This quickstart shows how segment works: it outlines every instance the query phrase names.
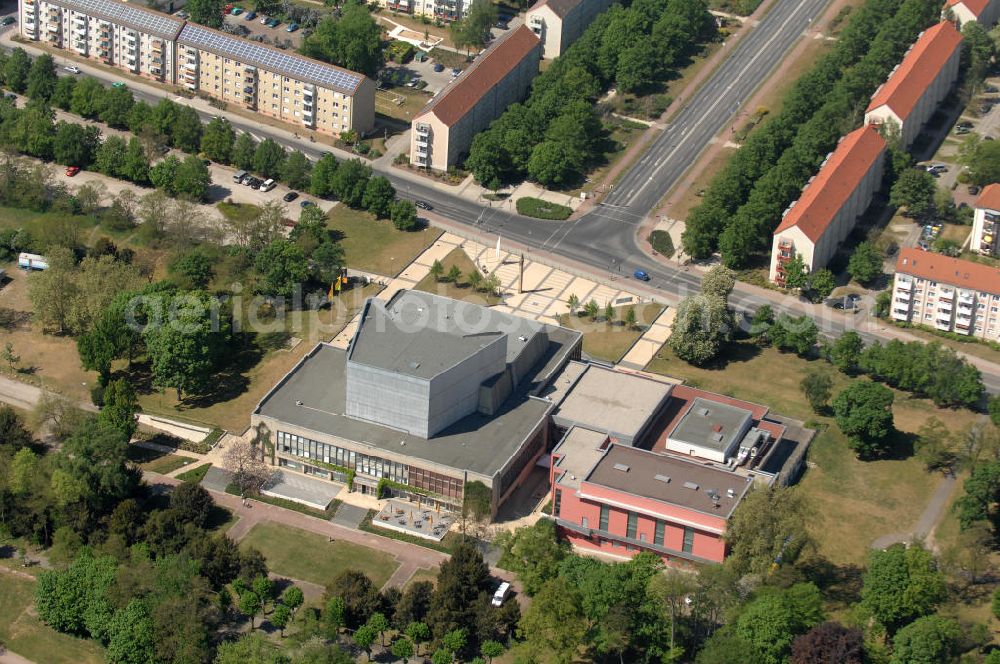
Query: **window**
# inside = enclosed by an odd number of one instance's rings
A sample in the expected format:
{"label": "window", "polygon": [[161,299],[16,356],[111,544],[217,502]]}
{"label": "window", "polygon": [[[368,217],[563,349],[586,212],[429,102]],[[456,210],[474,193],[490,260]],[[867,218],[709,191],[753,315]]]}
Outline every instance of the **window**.
{"label": "window", "polygon": [[609,513],[609,508],[605,505],[601,505],[600,512],[599,529],[603,531],[608,531]]}
{"label": "window", "polygon": [[637,514],[629,511],[627,519],[627,527],[626,536],[631,539],[635,539],[636,535],[637,523]]}
{"label": "window", "polygon": [[560,514],[561,504],[561,490],[556,489],[554,493],[553,513],[557,518]]}
{"label": "window", "polygon": [[588,521],[587,517],[581,517],[581,526],[584,528],[588,528]]}
{"label": "window", "polygon": [[686,553],[691,553],[693,549],[694,535],[694,530],[685,526],[683,536],[682,551]]}
{"label": "window", "polygon": [[664,522],[657,520],[655,523],[654,537],[653,542],[654,544],[662,546],[664,542]]}

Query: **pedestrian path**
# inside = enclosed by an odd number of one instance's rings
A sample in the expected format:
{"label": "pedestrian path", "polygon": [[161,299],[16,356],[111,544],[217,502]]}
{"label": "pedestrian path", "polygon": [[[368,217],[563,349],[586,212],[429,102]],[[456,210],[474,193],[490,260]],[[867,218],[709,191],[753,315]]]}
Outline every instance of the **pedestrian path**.
{"label": "pedestrian path", "polygon": [[645,331],[618,364],[633,369],[642,369],[654,358],[656,354],[669,337],[671,332],[671,326],[676,315],[676,307],[667,307]]}
{"label": "pedestrian path", "polygon": [[200,426],[174,420],[156,415],[151,415],[144,413],[139,413],[137,419],[140,424],[150,427],[169,434],[175,437],[192,442],[200,442],[206,438],[211,431],[209,427]]}

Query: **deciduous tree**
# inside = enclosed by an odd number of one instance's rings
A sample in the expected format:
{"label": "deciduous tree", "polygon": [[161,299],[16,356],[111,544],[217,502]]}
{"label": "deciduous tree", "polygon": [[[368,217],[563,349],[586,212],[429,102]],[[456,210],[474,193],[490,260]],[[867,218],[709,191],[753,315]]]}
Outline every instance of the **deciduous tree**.
{"label": "deciduous tree", "polygon": [[861,596],[861,605],[892,634],[901,627],[919,617],[930,614],[946,596],[946,588],[944,576],[938,569],[932,553],[917,544],[908,547],[896,543],[884,550],[869,551],[867,567],[863,577]]}
{"label": "deciduous tree", "polygon": [[894,431],[892,408],[894,397],[892,391],[882,385],[869,381],[860,380],[853,383],[837,395],[832,404],[837,424],[849,439],[851,447],[863,458],[872,458],[880,456],[888,451],[888,437]]}

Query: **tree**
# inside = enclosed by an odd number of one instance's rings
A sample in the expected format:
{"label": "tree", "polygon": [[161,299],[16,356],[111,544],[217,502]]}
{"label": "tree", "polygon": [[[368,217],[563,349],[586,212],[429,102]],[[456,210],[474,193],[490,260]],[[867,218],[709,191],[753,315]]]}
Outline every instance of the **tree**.
{"label": "tree", "polygon": [[435,259],[432,264],[429,270],[430,275],[434,278],[435,282],[441,282],[444,274],[444,269],[443,265],[439,260]]}
{"label": "tree", "polygon": [[938,470],[951,471],[957,460],[957,456],[952,447],[952,436],[950,431],[944,423],[936,417],[932,416],[921,426],[917,433],[917,450],[929,471]]}
{"label": "tree", "polygon": [[340,18],[328,17],[319,22],[312,35],[304,40],[300,49],[302,54],[354,71],[361,72],[374,79],[383,62],[381,51],[381,30],[363,4],[351,1],[343,5]]}
{"label": "tree", "polygon": [[115,136],[108,136],[96,150],[94,160],[94,166],[99,172],[112,177],[119,177],[122,173],[124,167],[127,145],[123,138]]}
{"label": "tree", "polygon": [[988,412],[992,423],[996,426],[1000,426],[1000,396],[993,395],[988,399]]}
{"label": "tree", "polygon": [[615,311],[613,306],[610,301],[606,303],[604,310],[604,318],[607,323],[610,324],[613,322],[615,315]]}
{"label": "tree", "polygon": [[994,58],[996,54],[996,47],[984,26],[973,21],[969,21],[961,26],[963,40],[969,51],[968,80],[974,90],[978,92],[991,67]]}
{"label": "tree", "polygon": [[543,519],[530,526],[521,527],[512,532],[508,531],[497,537],[496,545],[501,551],[500,566],[516,573],[526,592],[529,596],[536,594],[546,582],[558,576],[560,563],[568,554],[568,546],[557,537],[554,521],[547,519]]}
{"label": "tree", "polygon": [[815,302],[821,301],[830,295],[836,287],[836,280],[832,271],[823,267],[809,275],[809,290],[811,294],[811,299]]}
{"label": "tree", "polygon": [[271,624],[279,629],[281,638],[283,636],[283,632],[285,628],[289,623],[291,619],[291,609],[284,604],[278,604],[272,613],[270,619]]}
{"label": "tree", "polygon": [[207,167],[200,158],[193,154],[187,156],[177,167],[173,183],[173,190],[178,196],[185,197],[192,201],[198,202],[206,199],[211,182],[211,177]]}
{"label": "tree", "polygon": [[24,92],[28,84],[28,80],[32,65],[31,61],[24,49],[17,47],[11,52],[4,65],[3,78],[5,86],[12,91],[20,94]]}
{"label": "tree", "polygon": [[289,154],[282,167],[281,172],[281,180],[287,184],[291,189],[305,190],[309,187],[311,178],[312,164],[304,154],[296,150],[292,150]]}
{"label": "tree", "polygon": [[732,291],[735,286],[736,280],[736,275],[732,270],[722,265],[716,265],[706,272],[702,279],[701,286],[701,292],[706,295],[718,297],[727,300]]}
{"label": "tree", "polygon": [[76,278],[75,258],[70,248],[58,247],[48,251],[49,268],[33,276],[28,285],[28,295],[35,315],[44,327],[53,328],[61,334],[67,331],[72,299],[77,291]]}
{"label": "tree", "polygon": [[871,242],[864,241],[857,246],[849,259],[848,272],[850,277],[863,284],[868,284],[882,273],[883,256]]}
{"label": "tree", "polygon": [[864,638],[861,630],[854,628],[847,628],[836,622],[825,622],[817,625],[804,634],[799,636],[793,641],[791,651],[791,664],[864,664]]}
{"label": "tree", "polygon": [[239,601],[239,610],[251,620],[251,630],[255,630],[255,617],[262,609],[262,603],[260,598],[253,591],[247,590],[240,594]]}
{"label": "tree", "polygon": [[123,178],[140,185],[144,185],[149,183],[150,162],[142,143],[137,137],[132,137],[129,141],[125,153],[123,162],[121,166],[121,173]]}
{"label": "tree", "polygon": [[302,591],[298,586],[290,585],[285,591],[282,597],[282,603],[290,608],[293,613],[304,603],[304,596]]}
{"label": "tree", "polygon": [[564,144],[551,141],[545,141],[535,146],[527,163],[527,173],[529,177],[545,187],[556,187],[569,184],[577,177],[582,164],[576,156]]}
{"label": "tree", "polygon": [[777,486],[763,489],[751,489],[737,507],[727,531],[726,538],[731,552],[729,562],[732,568],[740,574],[752,573],[763,574],[776,562],[794,562],[800,552],[812,541],[805,526],[808,516],[808,507],[802,496],[790,488]]}
{"label": "tree", "polygon": [[414,643],[407,638],[401,637],[393,641],[390,651],[393,656],[402,660],[406,664],[409,658],[415,655]]}
{"label": "tree", "polygon": [[781,664],[787,660],[794,638],[823,620],[822,598],[818,589],[812,583],[801,583],[784,590],[767,588],[758,594],[741,612],[734,625],[733,633],[751,649],[747,660],[763,664]]}
{"label": "tree", "polygon": [[600,309],[598,303],[593,298],[584,305],[584,310],[587,316],[593,320],[596,320],[598,313]]}
{"label": "tree", "polygon": [[355,645],[364,651],[369,661],[371,660],[371,648],[377,636],[377,632],[372,626],[365,624],[358,628],[354,633],[352,639]]}
{"label": "tree", "polygon": [[253,161],[253,169],[266,178],[279,178],[287,156],[284,148],[272,139],[268,138],[258,144],[255,151]]}
{"label": "tree", "polygon": [[[193,524],[199,528],[206,528],[215,504],[210,494],[199,484],[192,482],[183,482],[172,491],[170,498],[170,508],[176,512],[182,521]],[[261,595],[262,600],[266,599]]]}
{"label": "tree", "polygon": [[833,382],[829,375],[823,372],[817,371],[810,371],[802,380],[800,384],[801,389],[804,395],[808,400],[813,411],[817,413],[823,413],[828,405],[832,392]]}
{"label": "tree", "polygon": [[431,636],[430,628],[424,622],[412,622],[407,625],[405,632],[407,636],[416,646],[417,651],[419,651],[419,644],[424,643],[430,640]]}
{"label": "tree", "polygon": [[361,208],[368,181],[371,176],[371,167],[356,159],[351,159],[340,164],[333,175],[330,183],[331,193],[349,207],[356,209]]}
{"label": "tree", "polygon": [[635,308],[630,306],[625,310],[623,318],[623,322],[625,326],[626,330],[631,330],[635,329],[637,320],[635,310]]}
{"label": "tree", "polygon": [[[29,447],[23,447],[16,452],[10,464],[8,478],[8,488],[15,496],[22,496],[28,493],[36,477],[39,459]],[[5,438],[3,442],[9,442]]]}
{"label": "tree", "polygon": [[139,408],[137,396],[131,385],[125,379],[118,379],[109,382],[104,390],[102,407],[98,417],[98,421],[118,431],[126,441],[131,439],[137,429],[136,414]]}
{"label": "tree", "polygon": [[29,445],[32,440],[31,433],[27,430],[21,417],[14,409],[6,405],[0,405],[0,444],[6,445],[13,449],[17,449]]}
{"label": "tree", "polygon": [[[157,163],[150,168],[149,178],[152,185],[170,195],[174,195],[176,192],[175,183],[180,162],[174,155],[169,155]],[[100,156],[100,149],[98,153]]]}
{"label": "tree", "polygon": [[434,634],[441,635],[456,629],[466,628],[472,630],[475,626],[476,605],[480,600],[480,594],[486,592],[489,587],[489,569],[477,547],[471,541],[462,539],[453,549],[452,556],[440,564],[437,582],[426,621]]}
{"label": "tree", "polygon": [[237,485],[244,495],[255,494],[271,480],[271,471],[262,458],[262,452],[256,445],[249,441],[235,441],[227,446],[223,459],[223,467],[233,474],[233,483]]}
{"label": "tree", "polygon": [[458,48],[466,47],[481,48],[485,45],[490,36],[490,30],[497,22],[498,11],[494,4],[485,0],[474,0],[463,19],[451,23],[450,32],[453,41]]}
{"label": "tree", "polygon": [[366,186],[362,202],[363,207],[380,219],[389,217],[392,210],[395,198],[395,190],[389,180],[383,176],[378,176],[370,179]]}
{"label": "tree", "polygon": [[923,218],[934,210],[934,197],[937,189],[935,181],[931,174],[924,169],[909,168],[903,171],[892,186],[890,193],[890,205],[899,208],[906,208],[906,216],[917,219]]}
{"label": "tree", "polygon": [[48,54],[43,54],[36,57],[32,63],[26,79],[26,94],[33,100],[48,101],[54,93],[57,81],[54,59]]}
{"label": "tree", "polygon": [[232,157],[236,139],[235,130],[226,118],[216,117],[205,126],[200,143],[200,148],[210,160],[227,165]]}
{"label": "tree", "polygon": [[193,0],[185,6],[191,21],[214,28],[221,28],[223,21],[223,0]]}
{"label": "tree", "polygon": [[80,124],[59,121],[56,126],[56,131],[53,143],[53,158],[57,163],[70,166],[75,165],[85,169],[92,162],[97,143],[91,139],[90,133]]}
{"label": "tree", "polygon": [[140,599],[131,599],[125,608],[115,613],[108,627],[108,662],[115,664],[144,664],[155,660],[155,630],[154,623],[146,603]]}
{"label": "tree", "polygon": [[868,555],[867,568],[863,576],[861,594],[861,605],[892,634],[901,627],[921,616],[930,614],[946,596],[946,586],[944,576],[937,567],[932,553],[917,544],[906,547],[900,544],[895,544],[884,550],[871,550]]}
{"label": "tree", "polygon": [[481,644],[480,651],[481,655],[486,659],[487,664],[491,664],[493,659],[500,656],[504,653],[505,649],[502,644],[496,641],[486,640]]}
{"label": "tree", "polygon": [[855,330],[846,330],[830,347],[828,353],[828,360],[844,373],[851,373],[857,368],[864,346],[861,336]]}
{"label": "tree", "polygon": [[70,110],[73,92],[76,84],[76,79],[72,77],[58,77],[55,88],[49,101],[52,106],[66,111]]}
{"label": "tree", "polygon": [[178,254],[170,264],[168,270],[179,279],[180,285],[185,288],[193,288],[198,289],[206,287],[214,275],[214,262],[203,249],[197,248]]}
{"label": "tree", "polygon": [[373,613],[378,609],[380,600],[378,590],[367,575],[362,572],[354,570],[344,570],[326,586],[326,598],[337,597],[344,601],[344,626],[350,629],[355,629],[366,623]]}
{"label": "tree", "polygon": [[768,331],[768,335],[772,344],[781,350],[791,350],[801,357],[806,357],[811,353],[816,344],[818,337],[818,328],[814,320],[807,315],[792,317],[787,314],[781,313]]}
{"label": "tree", "polygon": [[699,294],[684,299],[678,304],[677,311],[668,343],[672,351],[681,359],[695,365],[705,364],[719,354],[723,345],[729,338],[733,325],[732,316],[725,301],[718,297]]}
{"label": "tree", "polygon": [[117,88],[113,87],[105,90],[98,109],[98,116],[101,121],[112,127],[122,129],[127,128],[130,112],[135,102],[131,91],[126,87]]}
{"label": "tree", "polygon": [[863,458],[873,458],[885,454],[889,447],[889,436],[894,430],[892,408],[894,397],[890,389],[870,381],[856,381],[840,392],[834,400],[832,405],[837,424],[848,438],[850,446]]}
{"label": "tree", "polygon": [[936,664],[949,661],[956,655],[962,630],[956,621],[936,615],[919,617],[913,622],[899,630],[893,640],[893,649],[892,664]]}
{"label": "tree", "polygon": [[573,661],[588,629],[588,623],[584,614],[582,593],[564,577],[557,577],[545,583],[536,595],[532,603],[520,621],[519,626],[530,652],[549,661],[561,664],[568,664]]}
{"label": "tree", "polygon": [[297,286],[301,286],[308,276],[308,265],[305,257],[298,245],[283,239],[276,239],[262,249],[255,260],[255,268],[261,277],[259,287],[262,293],[275,296],[290,297]]}
{"label": "tree", "polygon": [[15,352],[13,344],[9,341],[4,344],[3,352],[0,352],[0,359],[7,363],[11,372],[15,371],[17,365],[20,361],[20,356]]}
{"label": "tree", "polygon": [[567,306],[571,315],[576,312],[580,305],[580,301],[578,297],[574,294],[570,294],[567,300]]}
{"label": "tree", "polygon": [[252,170],[256,151],[256,143],[252,136],[248,133],[242,133],[236,140],[232,153],[232,164],[242,170]]}

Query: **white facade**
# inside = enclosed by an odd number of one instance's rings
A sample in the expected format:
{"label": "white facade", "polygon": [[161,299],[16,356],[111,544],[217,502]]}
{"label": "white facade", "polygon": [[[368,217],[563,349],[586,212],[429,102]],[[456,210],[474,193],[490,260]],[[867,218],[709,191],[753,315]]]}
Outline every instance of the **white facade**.
{"label": "white facade", "polygon": [[596,17],[611,6],[611,0],[542,0],[526,12],[525,23],[539,38],[543,45],[543,59],[553,59],[559,57],[579,38]]}
{"label": "white facade", "polygon": [[[974,215],[973,227],[970,240],[970,250],[982,255],[993,256],[1000,254],[1000,242],[998,242],[998,232],[1000,232],[1000,210],[996,204],[982,201],[987,196],[983,195],[976,204]],[[1000,189],[1000,185],[989,185],[986,190],[992,193],[991,188]]]}
{"label": "white facade", "polygon": [[942,14],[942,20],[954,20],[961,25],[971,22],[978,22],[988,29],[992,27],[1000,17],[1000,0],[959,0],[946,2]]}
{"label": "white facade", "polygon": [[464,18],[471,3],[464,0],[377,0],[378,6],[392,11],[431,18],[449,22]]}

